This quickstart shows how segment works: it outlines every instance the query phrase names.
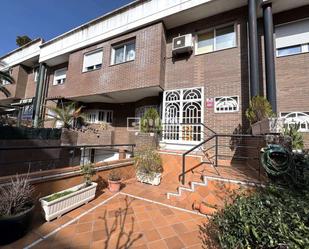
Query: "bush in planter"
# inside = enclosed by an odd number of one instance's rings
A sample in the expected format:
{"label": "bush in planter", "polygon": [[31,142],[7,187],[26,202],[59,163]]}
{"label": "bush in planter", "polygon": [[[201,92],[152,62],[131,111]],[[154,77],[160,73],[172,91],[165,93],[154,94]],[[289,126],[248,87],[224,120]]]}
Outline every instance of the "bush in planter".
{"label": "bush in planter", "polygon": [[309,188],[308,187],[301,190],[285,188],[268,187],[264,189],[259,190],[251,196],[238,196],[232,205],[227,206],[213,217],[209,224],[203,225],[200,230],[204,244],[214,244],[219,243],[221,247],[230,249],[237,248],[286,248],[302,249],[309,248],[309,211],[308,207],[309,199]]}
{"label": "bush in planter", "polygon": [[10,243],[16,240],[24,235],[28,230],[31,224],[34,206],[34,200],[33,196],[34,192],[34,188],[30,185],[27,177],[23,177],[16,175],[16,177],[11,180],[11,184],[7,186],[0,187],[0,229],[1,233],[0,240],[0,244],[5,244]]}
{"label": "bush in planter", "polygon": [[135,158],[136,174],[137,178],[139,181],[155,185],[158,185],[160,182],[161,174],[163,171],[162,163],[160,155],[154,149],[150,148],[145,148],[136,153]]}
{"label": "bush in planter", "polygon": [[273,117],[274,115],[272,108],[270,104],[266,98],[261,96],[256,96],[251,99],[249,107],[246,111],[246,116],[250,123],[251,124],[253,124],[266,118]]}

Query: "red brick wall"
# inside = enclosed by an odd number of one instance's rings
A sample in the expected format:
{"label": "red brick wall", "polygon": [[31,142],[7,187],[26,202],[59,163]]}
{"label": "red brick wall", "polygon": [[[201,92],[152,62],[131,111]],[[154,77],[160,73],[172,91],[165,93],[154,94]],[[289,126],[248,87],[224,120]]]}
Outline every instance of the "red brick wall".
{"label": "red brick wall", "polygon": [[[162,37],[164,34],[164,28],[161,22],[153,25],[114,39],[90,47],[70,54],[66,83],[60,86],[52,86],[50,81],[49,96],[59,96],[72,97],[97,94],[130,89],[154,86],[160,86],[161,74],[163,70],[161,66],[162,60]],[[116,65],[110,65],[111,59],[111,46],[116,43],[136,38],[136,57],[134,61]],[[101,69],[83,73],[82,70],[84,53],[97,49],[98,48],[103,48],[103,63]]]}
{"label": "red brick wall", "polygon": [[[228,114],[226,113],[219,114],[214,113],[214,109],[205,107],[205,113],[204,120],[205,124],[219,133],[232,133],[239,125],[243,125],[242,114],[245,110],[248,102],[248,89],[247,54],[246,31],[246,9],[237,9],[237,10],[212,17],[171,30],[167,31],[167,49],[166,53],[167,57],[166,63],[165,84],[165,90],[203,86],[205,94],[203,98],[211,98],[223,96],[239,96],[240,100],[240,111]],[[220,51],[198,55],[193,54],[185,59],[175,60],[171,59],[172,51],[172,39],[180,34],[192,33],[194,35],[199,31],[221,25],[235,22],[237,25],[237,47]]]}

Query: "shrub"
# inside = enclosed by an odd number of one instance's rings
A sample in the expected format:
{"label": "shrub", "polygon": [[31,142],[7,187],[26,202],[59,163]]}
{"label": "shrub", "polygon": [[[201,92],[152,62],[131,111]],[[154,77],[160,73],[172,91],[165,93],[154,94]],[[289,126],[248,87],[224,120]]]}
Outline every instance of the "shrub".
{"label": "shrub", "polygon": [[118,171],[114,170],[113,170],[109,173],[108,178],[110,181],[120,181],[121,179],[120,173]]}
{"label": "shrub", "polygon": [[295,189],[281,188],[277,188],[272,186],[258,191],[250,196],[238,196],[233,203],[215,215],[209,224],[205,224],[200,230],[205,244],[211,242],[208,236],[214,236],[213,238],[220,244],[221,248],[226,248],[230,249],[237,248],[285,248],[302,249],[309,248],[309,210],[308,206],[309,200],[309,191],[308,187],[300,191]]}
{"label": "shrub", "polygon": [[304,142],[302,134],[298,131],[300,127],[300,124],[295,124],[293,125],[285,126],[284,133],[284,135],[291,137],[292,143],[292,148],[297,150],[298,149],[304,149]]}
{"label": "shrub", "polygon": [[142,132],[148,133],[153,132],[160,132],[161,130],[161,123],[160,116],[158,112],[155,108],[149,108],[145,113],[141,120],[141,128]]}
{"label": "shrub", "polygon": [[159,153],[157,153],[154,149],[150,148],[145,148],[136,153],[135,158],[135,162],[136,170],[139,172],[150,175],[154,173],[162,173],[163,169],[161,159]]}
{"label": "shrub", "polygon": [[274,116],[271,105],[270,104],[266,98],[261,96],[256,96],[251,99],[249,107],[246,111],[246,116],[250,123],[251,124],[255,123],[264,119],[267,118]]}
{"label": "shrub", "polygon": [[24,177],[17,175],[11,180],[11,184],[7,186],[0,186],[0,216],[13,216],[23,212],[33,205],[33,197],[34,189],[32,185],[31,186],[28,180],[28,177]]}

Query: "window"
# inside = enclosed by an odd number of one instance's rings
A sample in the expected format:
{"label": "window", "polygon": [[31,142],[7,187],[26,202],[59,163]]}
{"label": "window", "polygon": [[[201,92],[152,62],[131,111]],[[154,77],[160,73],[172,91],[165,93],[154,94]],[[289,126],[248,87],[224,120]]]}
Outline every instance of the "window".
{"label": "window", "polygon": [[61,85],[65,83],[66,78],[67,68],[63,68],[61,69],[55,70],[54,73],[54,78],[53,85]]}
{"label": "window", "polygon": [[275,30],[276,35],[276,39],[277,57],[279,57],[298,54],[302,53],[309,52],[309,20],[307,19],[277,26]]}
{"label": "window", "polygon": [[127,43],[112,47],[112,59],[111,63],[112,65],[126,62],[135,60],[135,40]]}
{"label": "window", "polygon": [[238,96],[233,96],[231,97],[216,97],[215,100],[215,113],[224,113],[235,112],[239,111],[239,100]]}
{"label": "window", "polygon": [[88,53],[84,55],[83,68],[83,72],[86,72],[91,71],[96,69],[100,69],[102,66],[103,55],[103,51],[101,50],[96,50],[96,51]]}
{"label": "window", "polygon": [[213,29],[206,32],[201,33],[197,35],[196,49],[195,53],[198,54],[208,53],[211,52],[225,49],[235,47],[236,45],[236,38],[235,25],[224,26],[226,27],[217,28]]}
{"label": "window", "polygon": [[285,124],[287,124],[289,126],[297,124],[300,124],[299,132],[309,132],[309,112],[290,112],[288,113],[281,113],[281,117],[285,118]]}
{"label": "window", "polygon": [[38,82],[39,74],[39,67],[37,67],[33,69],[34,73],[34,82]]}
{"label": "window", "polygon": [[100,122],[112,123],[113,121],[113,111],[109,110],[88,110],[86,113],[86,121],[89,123],[102,123]]}

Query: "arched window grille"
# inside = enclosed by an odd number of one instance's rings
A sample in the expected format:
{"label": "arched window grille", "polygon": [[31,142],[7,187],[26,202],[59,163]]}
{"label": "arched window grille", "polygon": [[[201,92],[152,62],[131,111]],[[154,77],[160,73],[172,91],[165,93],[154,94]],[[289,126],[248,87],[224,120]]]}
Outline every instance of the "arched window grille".
{"label": "arched window grille", "polygon": [[232,97],[219,97],[215,98],[215,113],[222,113],[235,112],[239,111],[239,100],[238,96],[234,96]]}
{"label": "arched window grille", "polygon": [[309,132],[309,112],[290,112],[288,113],[281,113],[281,117],[282,117],[286,120],[283,122],[289,126],[295,125],[296,124],[300,124],[299,132]]}
{"label": "arched window grille", "polygon": [[201,124],[203,121],[204,110],[203,107],[204,100],[203,93],[203,88],[192,88],[188,89],[181,89],[169,91],[164,91],[163,114],[163,141],[169,141],[187,143],[195,143],[199,142],[203,139],[202,135],[203,131],[203,127]]}

